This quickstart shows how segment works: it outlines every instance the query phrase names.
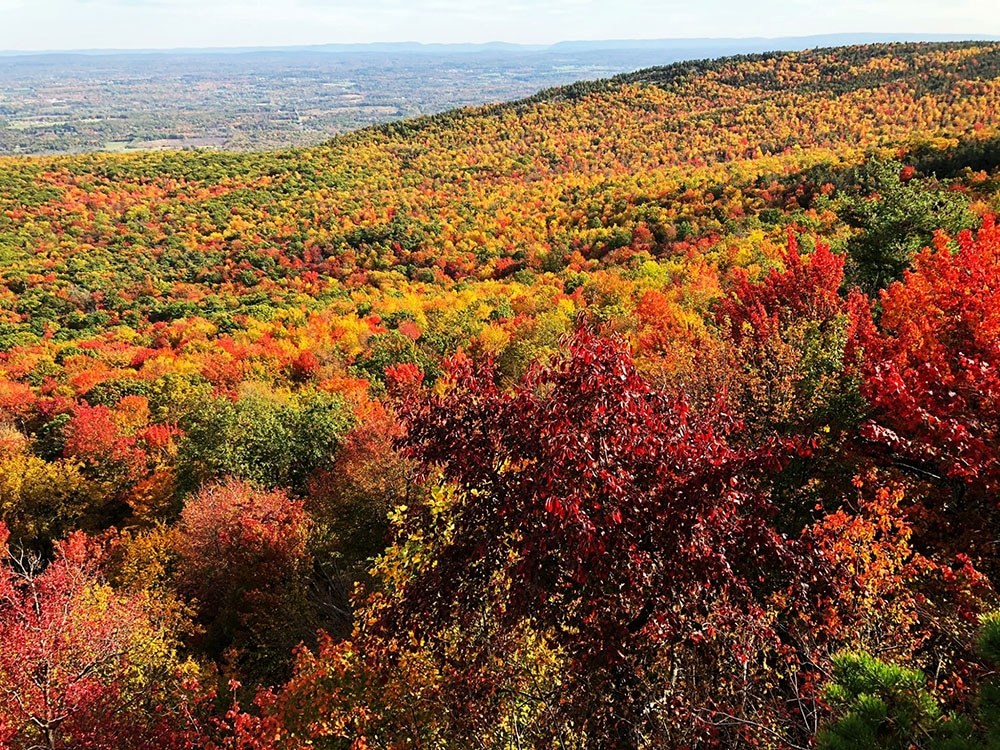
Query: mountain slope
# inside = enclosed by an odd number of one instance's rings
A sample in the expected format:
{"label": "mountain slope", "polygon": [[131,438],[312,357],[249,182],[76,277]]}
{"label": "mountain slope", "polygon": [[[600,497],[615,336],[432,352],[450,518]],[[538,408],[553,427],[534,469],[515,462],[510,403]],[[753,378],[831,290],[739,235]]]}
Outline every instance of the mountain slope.
{"label": "mountain slope", "polygon": [[[546,92],[517,104],[466,110],[375,128],[341,137],[322,148],[241,156],[210,153],[127,156],[92,155],[65,159],[1,160],[0,230],[8,292],[3,302],[8,325],[33,319],[32,302],[9,289],[16,279],[39,276],[25,295],[102,294],[96,308],[114,320],[134,305],[149,277],[157,279],[157,297],[192,299],[223,289],[239,297],[298,290],[305,270],[318,274],[318,287],[330,291],[371,281],[373,272],[438,283],[452,279],[501,277],[519,270],[591,270],[620,260],[615,251],[630,245],[640,224],[653,235],[652,256],[669,257],[696,245],[709,255],[748,231],[748,219],[773,205],[782,189],[768,192],[772,181],[795,183],[795,174],[822,166],[829,173],[858,163],[867,151],[905,149],[940,138],[983,140],[1000,122],[1000,44],[956,44],[859,47],[682,64]],[[59,320],[80,310],[67,300],[64,313],[45,312]]]}

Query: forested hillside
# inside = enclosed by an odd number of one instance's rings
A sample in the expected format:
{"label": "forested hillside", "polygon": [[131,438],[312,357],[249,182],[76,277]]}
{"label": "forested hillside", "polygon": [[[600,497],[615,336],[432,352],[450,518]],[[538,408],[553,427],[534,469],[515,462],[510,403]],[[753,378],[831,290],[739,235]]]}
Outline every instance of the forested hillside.
{"label": "forested hillside", "polygon": [[351,133],[317,148],[253,154],[179,153],[0,159],[0,544],[8,550],[0,577],[0,748],[94,748],[986,748],[1000,746],[1000,551],[1000,226],[1000,43],[862,46],[688,63],[547,91],[518,103],[458,111]]}

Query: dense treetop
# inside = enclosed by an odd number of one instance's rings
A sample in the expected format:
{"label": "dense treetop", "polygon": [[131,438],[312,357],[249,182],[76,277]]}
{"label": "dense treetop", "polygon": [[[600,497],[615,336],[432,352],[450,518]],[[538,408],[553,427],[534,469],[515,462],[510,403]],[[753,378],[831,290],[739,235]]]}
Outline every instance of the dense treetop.
{"label": "dense treetop", "polygon": [[795,175],[821,167],[830,178],[872,149],[945,145],[959,138],[985,139],[997,123],[999,50],[996,44],[868,47],[680,64],[594,84],[558,89],[518,104],[469,110],[362,131],[316,149],[249,155],[169,154],[2,161],[0,248],[4,254],[5,322],[41,333],[48,321],[74,331],[150,317],[166,320],[186,317],[200,304],[211,317],[270,303],[316,307],[305,295],[327,301],[359,286],[510,277],[517,272],[587,271],[643,258],[670,259],[694,247],[700,257],[730,261],[736,241],[771,228],[767,219],[794,199],[820,229],[833,217],[811,205],[822,180],[798,196]]}

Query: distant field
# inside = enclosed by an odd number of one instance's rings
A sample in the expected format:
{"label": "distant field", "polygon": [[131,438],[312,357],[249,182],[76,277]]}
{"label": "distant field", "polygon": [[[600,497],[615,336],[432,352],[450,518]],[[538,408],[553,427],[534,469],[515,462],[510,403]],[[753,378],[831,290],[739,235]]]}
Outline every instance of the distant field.
{"label": "distant field", "polygon": [[566,53],[562,54],[513,52],[422,54],[323,53],[299,52],[232,54],[53,55],[0,58],[0,154],[51,154],[100,150],[115,151],[217,148],[238,151],[318,144],[338,134],[373,124],[490,102],[511,100],[583,78],[602,77],[674,59],[659,52]]}

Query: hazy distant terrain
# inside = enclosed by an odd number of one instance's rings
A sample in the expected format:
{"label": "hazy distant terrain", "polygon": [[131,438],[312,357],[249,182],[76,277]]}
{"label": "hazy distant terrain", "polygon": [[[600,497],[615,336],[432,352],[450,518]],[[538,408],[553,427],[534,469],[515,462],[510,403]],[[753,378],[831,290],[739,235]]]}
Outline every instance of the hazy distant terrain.
{"label": "hazy distant terrain", "polygon": [[278,49],[0,54],[0,154],[38,154],[106,150],[110,151],[208,148],[243,150],[317,144],[337,134],[371,124],[490,102],[513,100],[549,87],[683,60],[746,53],[911,38],[904,35],[839,35],[777,39],[568,42],[546,47],[507,45],[430,45],[406,44],[350,45]]}

